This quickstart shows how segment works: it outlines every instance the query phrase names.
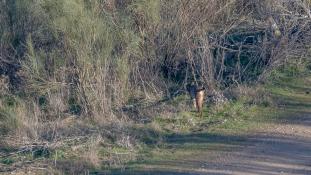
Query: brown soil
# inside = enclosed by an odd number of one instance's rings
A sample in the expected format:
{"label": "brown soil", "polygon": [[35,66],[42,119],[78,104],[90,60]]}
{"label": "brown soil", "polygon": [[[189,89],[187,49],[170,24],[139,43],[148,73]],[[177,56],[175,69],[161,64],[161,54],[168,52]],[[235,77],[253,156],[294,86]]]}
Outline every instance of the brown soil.
{"label": "brown soil", "polygon": [[[311,112],[300,113],[284,118],[277,122],[267,124],[267,126],[245,136],[213,136],[206,134],[193,134],[186,136],[175,136],[167,140],[172,145],[172,152],[176,151],[180,145],[193,144],[201,144],[204,148],[197,152],[174,160],[161,160],[152,162],[130,171],[118,171],[112,174],[172,174],[181,175],[204,174],[227,175],[288,175],[311,175]],[[208,146],[209,142],[217,146],[212,147]]]}

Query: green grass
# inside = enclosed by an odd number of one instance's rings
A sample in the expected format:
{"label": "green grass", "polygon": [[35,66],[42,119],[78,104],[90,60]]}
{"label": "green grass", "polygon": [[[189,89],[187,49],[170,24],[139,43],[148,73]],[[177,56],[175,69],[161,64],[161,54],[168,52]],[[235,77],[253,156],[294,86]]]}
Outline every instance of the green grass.
{"label": "green grass", "polygon": [[[252,128],[257,127],[263,119],[259,117],[260,114],[265,113],[270,113],[265,117],[269,118],[272,110],[270,107],[256,106],[247,106],[241,101],[237,101],[233,102],[229,102],[220,109],[214,111],[210,108],[206,107],[204,110],[203,117],[198,117],[195,111],[187,111],[181,112],[172,117],[162,116],[157,117],[153,122],[145,127],[158,126],[160,134],[157,141],[146,145],[140,150],[137,161],[131,161],[126,164],[127,172],[143,169],[147,167],[162,169],[172,169],[177,164],[171,163],[182,160],[186,161],[192,157],[200,157],[203,152],[205,154],[209,151],[217,150],[222,151],[226,150],[239,149],[236,142],[243,141],[243,137],[237,135],[244,133]],[[119,168],[112,170],[112,173],[118,173]]]}
{"label": "green grass", "polygon": [[[125,168],[131,171],[147,168],[169,169],[178,168],[176,162],[185,161],[191,161],[193,157],[200,159],[207,155],[211,151],[222,151],[238,149],[242,149],[240,146],[247,134],[270,123],[279,121],[289,117],[295,116],[297,112],[310,112],[311,102],[311,95],[307,95],[306,92],[310,91],[311,77],[306,74],[298,78],[282,75],[277,79],[271,81],[264,85],[264,89],[272,98],[274,102],[260,103],[250,103],[252,97],[241,97],[235,100],[229,101],[219,106],[205,106],[203,110],[203,116],[199,117],[194,109],[188,110],[182,109],[175,113],[163,114],[156,117],[149,123],[145,124],[129,124],[127,127],[128,133],[131,137],[136,139],[135,144],[131,147],[123,146],[117,143],[115,139],[105,140],[105,144],[100,144],[96,146],[96,153],[100,161],[100,165],[96,167],[91,167],[93,173],[100,172],[104,169],[110,169],[112,173],[117,172],[121,168]],[[78,162],[83,156],[81,152],[86,153],[91,150],[85,145],[73,152],[69,146],[54,150],[50,150],[46,152],[40,150],[30,153],[29,152],[3,158],[0,159],[0,163],[7,166],[11,166],[18,162],[27,161],[36,161],[41,160],[53,162],[57,161],[61,162],[66,161]],[[182,95],[176,97],[164,104],[176,108],[181,104],[183,105],[187,104],[188,96]],[[7,98],[4,104],[9,107],[13,107],[18,106],[17,100]]]}
{"label": "green grass", "polygon": [[[310,112],[311,102],[311,95],[307,95],[306,92],[311,90],[311,77],[308,73],[300,76],[285,75],[281,74],[278,79],[271,81],[264,85],[264,89],[272,98],[273,102],[269,102],[265,104],[249,104],[246,98],[241,98],[235,101],[231,101],[218,108],[212,106],[204,108],[203,117],[198,117],[194,111],[186,111],[180,112],[172,117],[164,116],[157,116],[151,124],[158,127],[161,132],[162,141],[152,145],[147,145],[140,151],[140,159],[136,161],[132,161],[127,164],[127,172],[146,169],[169,170],[188,167],[175,167],[178,165],[173,162],[185,162],[193,157],[200,159],[201,154],[207,155],[209,151],[215,150],[220,151],[238,149],[242,149],[237,145],[241,145],[246,135],[259,128],[263,128],[268,124],[284,120],[285,118],[297,116],[297,113],[306,112]],[[179,102],[186,98],[178,97]],[[177,104],[176,99],[170,104]],[[120,171],[111,171],[116,174]]]}
{"label": "green grass", "polygon": [[[147,168],[158,169],[171,169],[178,168],[174,162],[187,161],[191,161],[193,157],[203,158],[211,151],[222,151],[238,149],[242,149],[240,146],[247,134],[272,122],[275,122],[296,113],[308,108],[311,103],[311,95],[307,96],[304,92],[309,90],[309,86],[311,83],[311,77],[302,77],[298,79],[285,77],[269,83],[265,85],[265,89],[273,98],[276,104],[268,102],[267,105],[249,103],[249,98],[240,98],[234,101],[229,101],[220,106],[206,106],[203,111],[203,117],[199,117],[194,110],[182,110],[175,114],[157,116],[149,124],[134,124],[129,127],[129,134],[134,135],[138,142],[133,147],[129,148],[118,145],[112,140],[107,142],[108,144],[99,145],[98,152],[98,156],[102,164],[98,167],[93,167],[92,173],[100,172],[104,169],[110,169],[112,173],[118,174],[120,168],[126,168],[128,172]],[[87,151],[84,147],[74,153],[68,148],[51,151],[48,156],[40,155],[37,157],[31,154],[5,158],[0,160],[2,164],[11,165],[21,160],[30,160],[39,159],[51,161],[58,161],[67,160],[78,161],[80,158],[77,153],[83,151]],[[178,96],[166,104],[177,107],[181,103],[186,104],[188,99],[184,96]],[[283,104],[289,106],[284,111]],[[302,105],[298,110],[297,105]]]}

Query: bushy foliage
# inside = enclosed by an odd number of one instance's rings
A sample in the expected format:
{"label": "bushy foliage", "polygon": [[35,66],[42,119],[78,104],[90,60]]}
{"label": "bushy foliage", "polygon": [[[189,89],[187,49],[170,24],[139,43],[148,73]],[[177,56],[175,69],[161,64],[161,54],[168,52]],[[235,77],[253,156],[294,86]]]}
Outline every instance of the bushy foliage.
{"label": "bushy foliage", "polygon": [[[195,0],[187,1],[173,0],[167,1],[157,0],[3,0],[0,3],[0,82],[5,79],[5,86],[0,86],[0,118],[5,123],[0,123],[0,127],[9,132],[19,131],[31,138],[41,139],[38,124],[62,119],[71,116],[80,117],[92,122],[129,121],[128,111],[135,113],[135,106],[149,106],[145,103],[157,104],[156,102],[173,96],[183,91],[186,84],[193,82],[203,84],[212,92],[219,92],[219,96],[224,97],[221,93],[224,88],[265,79],[275,69],[296,60],[303,64],[310,56],[311,35],[310,24],[310,1],[239,0]],[[19,100],[17,106],[6,105],[8,97]],[[291,72],[296,72],[297,67],[290,65]]]}

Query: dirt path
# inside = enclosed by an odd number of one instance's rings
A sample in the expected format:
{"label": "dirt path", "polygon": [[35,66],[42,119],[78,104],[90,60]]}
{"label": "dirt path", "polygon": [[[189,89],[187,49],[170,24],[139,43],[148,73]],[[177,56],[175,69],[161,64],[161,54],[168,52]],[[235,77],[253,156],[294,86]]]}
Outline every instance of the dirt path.
{"label": "dirt path", "polygon": [[207,166],[203,167],[199,170],[202,174],[232,174],[243,175],[264,174],[271,175],[288,174],[311,175],[311,129],[310,125],[311,119],[311,115],[295,118],[296,124],[292,121],[286,121],[279,124],[271,124],[265,131],[259,132],[255,136],[250,136],[243,142],[238,145],[243,148],[233,151],[217,152],[211,153],[216,155],[216,159],[212,160],[208,157],[205,162]]}
{"label": "dirt path", "polygon": [[[277,175],[282,174],[305,175],[311,175],[311,113],[301,113],[291,118],[285,119],[278,123],[269,124],[267,128],[262,129],[255,133],[244,137],[211,135],[205,134],[195,134],[179,136],[173,136],[166,141],[170,143],[167,149],[174,154],[178,154],[179,149],[184,150],[185,157],[174,160],[162,160],[150,162],[136,171],[131,171],[117,172],[114,174],[174,174],[179,175],[202,174],[229,175],[229,174],[244,175]],[[198,152],[187,155],[187,145],[197,144]]]}

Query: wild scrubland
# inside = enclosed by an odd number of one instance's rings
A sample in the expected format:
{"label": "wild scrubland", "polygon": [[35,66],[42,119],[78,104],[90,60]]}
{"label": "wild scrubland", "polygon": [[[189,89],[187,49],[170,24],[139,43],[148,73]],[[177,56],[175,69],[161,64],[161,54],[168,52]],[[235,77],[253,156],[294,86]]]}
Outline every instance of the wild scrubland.
{"label": "wild scrubland", "polygon": [[[19,171],[47,171],[51,173],[75,174],[119,167],[130,161],[140,160],[143,153],[160,143],[165,137],[175,133],[204,131],[212,126],[216,130],[227,128],[226,132],[235,132],[251,127],[245,122],[255,116],[274,111],[275,104],[271,91],[266,85],[285,77],[301,76],[310,71],[311,33],[310,27],[311,17],[310,9],[311,1],[307,0],[284,1],[270,0],[193,0],[189,1],[139,0],[1,0],[0,4],[0,133],[0,172]],[[186,92],[186,86],[191,83],[202,83],[206,89],[206,101],[202,119],[196,116]]]}

